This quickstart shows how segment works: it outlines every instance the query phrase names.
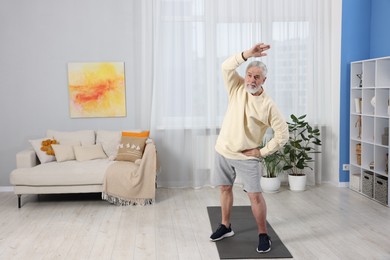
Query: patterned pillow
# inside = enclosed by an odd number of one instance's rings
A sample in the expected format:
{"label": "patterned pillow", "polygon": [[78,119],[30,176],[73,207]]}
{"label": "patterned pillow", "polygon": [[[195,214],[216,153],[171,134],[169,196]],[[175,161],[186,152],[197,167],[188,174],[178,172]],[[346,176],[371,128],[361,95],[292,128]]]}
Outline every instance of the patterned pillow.
{"label": "patterned pillow", "polygon": [[58,142],[54,139],[45,139],[47,140],[43,140],[41,144],[42,144],[42,145],[40,150],[46,152],[47,155],[51,155],[54,156],[55,154],[54,150],[53,149],[52,145],[58,144]]}
{"label": "patterned pillow", "polygon": [[46,152],[46,151],[41,150],[42,146],[42,142],[50,138],[40,138],[42,139],[30,140],[29,141],[33,148],[36,153],[39,160],[41,164],[47,163],[55,160],[56,159],[54,155],[48,155]]}
{"label": "patterned pillow", "polygon": [[120,161],[127,161],[134,162],[138,159],[141,159],[143,154],[147,137],[122,136],[117,155],[115,160]]}

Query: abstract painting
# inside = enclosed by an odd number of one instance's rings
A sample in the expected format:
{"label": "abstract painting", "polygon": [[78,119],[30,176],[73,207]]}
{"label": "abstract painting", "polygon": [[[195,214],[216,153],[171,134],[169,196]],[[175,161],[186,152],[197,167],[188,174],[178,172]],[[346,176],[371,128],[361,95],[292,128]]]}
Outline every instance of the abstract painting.
{"label": "abstract painting", "polygon": [[68,63],[68,82],[70,102],[70,114],[71,118],[98,117],[126,117],[126,102],[125,89],[124,66],[124,62],[98,62],[96,63]]}

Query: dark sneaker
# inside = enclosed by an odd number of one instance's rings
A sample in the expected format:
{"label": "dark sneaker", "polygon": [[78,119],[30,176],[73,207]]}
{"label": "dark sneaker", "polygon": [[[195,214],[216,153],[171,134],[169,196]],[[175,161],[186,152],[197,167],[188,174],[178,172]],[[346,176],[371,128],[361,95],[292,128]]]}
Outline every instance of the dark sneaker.
{"label": "dark sneaker", "polygon": [[265,253],[270,251],[271,249],[271,241],[270,237],[266,234],[259,234],[259,243],[257,249],[256,249],[258,253]]}
{"label": "dark sneaker", "polygon": [[213,241],[217,241],[227,237],[230,237],[234,235],[234,233],[231,228],[231,226],[230,224],[228,229],[224,224],[220,224],[217,230],[210,236],[210,240]]}

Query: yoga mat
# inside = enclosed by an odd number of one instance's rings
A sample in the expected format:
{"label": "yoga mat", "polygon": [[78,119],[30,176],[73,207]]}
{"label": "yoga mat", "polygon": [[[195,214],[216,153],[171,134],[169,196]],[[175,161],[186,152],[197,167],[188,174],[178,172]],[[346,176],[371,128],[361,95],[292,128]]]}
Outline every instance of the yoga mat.
{"label": "yoga mat", "polygon": [[[256,250],[258,243],[258,237],[257,226],[253,216],[250,206],[233,206],[231,216],[232,230],[234,231],[235,235],[231,237],[223,239],[219,241],[209,243],[216,243],[220,259],[255,259],[278,258],[292,258],[292,256],[268,222],[267,223],[268,234],[271,238],[272,243],[271,246],[271,251],[267,253],[258,253]],[[212,230],[210,234],[217,229],[221,221],[221,207],[207,207],[207,208]]]}

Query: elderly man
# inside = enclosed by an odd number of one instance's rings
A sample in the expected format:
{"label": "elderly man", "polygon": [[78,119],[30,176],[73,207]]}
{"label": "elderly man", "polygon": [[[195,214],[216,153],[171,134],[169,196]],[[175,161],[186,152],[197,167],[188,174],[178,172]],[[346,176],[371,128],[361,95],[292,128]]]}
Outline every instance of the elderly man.
{"label": "elderly man", "polygon": [[[249,58],[265,56],[270,46],[259,42],[251,48],[227,59],[222,65],[223,77],[229,100],[227,111],[223,123],[215,148],[216,152],[215,173],[213,177],[213,184],[220,187],[220,199],[222,215],[221,223],[217,230],[210,237],[211,241],[217,241],[234,235],[230,221],[230,216],[233,203],[233,184],[238,173],[250,200],[253,215],[257,224],[259,241],[256,251],[260,253],[271,251],[271,240],[267,233],[266,220],[267,209],[260,185],[261,171],[259,163],[259,159],[275,152],[287,142],[289,134],[286,121],[274,102],[263,89],[267,74],[267,68],[265,64],[259,61],[253,61],[247,65],[245,79],[238,74],[236,69]],[[263,148],[259,148],[267,128],[273,128],[274,136]]]}

